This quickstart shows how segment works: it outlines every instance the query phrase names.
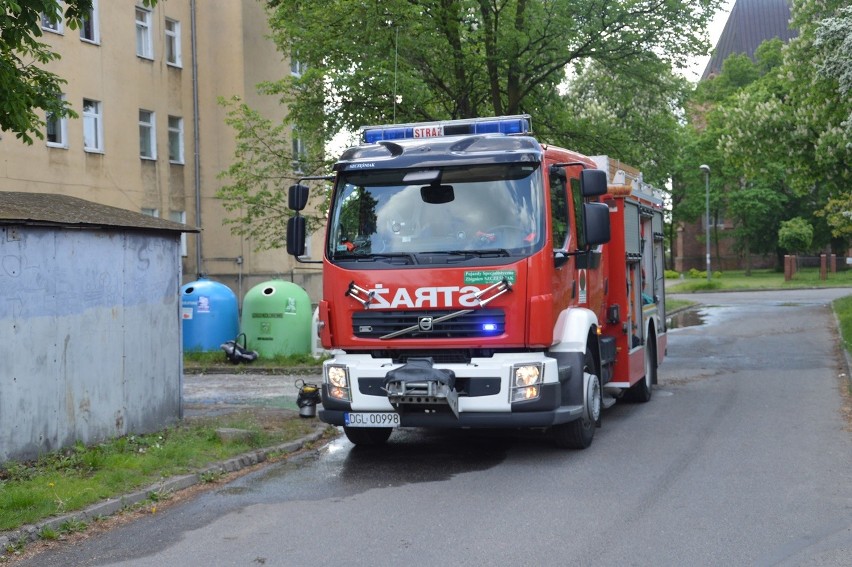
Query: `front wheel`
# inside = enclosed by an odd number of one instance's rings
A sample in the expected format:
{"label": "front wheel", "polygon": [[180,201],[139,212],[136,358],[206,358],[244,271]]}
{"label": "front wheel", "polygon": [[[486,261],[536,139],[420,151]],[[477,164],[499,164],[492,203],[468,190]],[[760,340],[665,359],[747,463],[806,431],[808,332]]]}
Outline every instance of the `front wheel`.
{"label": "front wheel", "polygon": [[554,441],[559,448],[582,450],[589,447],[592,443],[596,427],[599,426],[602,407],[602,398],[600,381],[595,369],[594,360],[587,348],[583,377],[585,385],[584,390],[584,409],[582,417],[571,422],[554,426],[552,432]]}
{"label": "front wheel", "polygon": [[388,439],[392,432],[392,428],[369,428],[347,427],[343,426],[344,432],[349,441],[356,445],[371,446],[383,445]]}

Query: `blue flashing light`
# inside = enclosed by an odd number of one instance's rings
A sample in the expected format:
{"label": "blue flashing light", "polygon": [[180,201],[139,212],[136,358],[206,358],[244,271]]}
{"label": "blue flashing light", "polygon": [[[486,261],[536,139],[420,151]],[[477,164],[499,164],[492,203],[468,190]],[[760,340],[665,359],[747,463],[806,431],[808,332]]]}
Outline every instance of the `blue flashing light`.
{"label": "blue flashing light", "polygon": [[413,128],[398,127],[394,128],[381,128],[369,130],[365,130],[364,135],[366,143],[375,143],[384,140],[391,140],[411,138],[413,137]]}
{"label": "blue flashing light", "polygon": [[498,327],[495,323],[483,323],[482,326],[482,330],[485,332],[492,332],[496,331]]}
{"label": "blue flashing light", "polygon": [[483,134],[502,134],[506,135],[529,134],[531,130],[531,124],[529,115],[520,115],[480,119],[467,119],[444,121],[429,123],[412,123],[408,124],[364,127],[362,130],[365,143],[376,143],[380,141],[419,138],[423,138],[458,135]]}

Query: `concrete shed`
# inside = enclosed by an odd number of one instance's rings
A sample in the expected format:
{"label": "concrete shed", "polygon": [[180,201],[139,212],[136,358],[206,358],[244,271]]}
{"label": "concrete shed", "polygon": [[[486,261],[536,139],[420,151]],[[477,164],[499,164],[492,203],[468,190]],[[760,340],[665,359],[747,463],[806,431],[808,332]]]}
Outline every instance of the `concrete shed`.
{"label": "concrete shed", "polygon": [[184,232],[199,232],[196,228],[67,196],[0,191],[0,411],[0,461],[28,459],[79,442],[90,444],[121,435],[154,431],[181,419],[182,365],[179,287],[181,279],[180,235]]}

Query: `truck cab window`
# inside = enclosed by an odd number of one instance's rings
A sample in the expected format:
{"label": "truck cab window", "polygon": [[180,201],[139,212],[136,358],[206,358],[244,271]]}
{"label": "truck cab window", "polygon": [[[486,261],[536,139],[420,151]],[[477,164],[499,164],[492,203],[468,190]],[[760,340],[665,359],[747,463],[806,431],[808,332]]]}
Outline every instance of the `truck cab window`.
{"label": "truck cab window", "polygon": [[583,202],[579,178],[571,178],[570,182],[571,186],[571,192],[575,214],[575,232],[577,246],[575,247],[579,250],[585,249],[586,245],[585,235],[584,231]]}
{"label": "truck cab window", "polygon": [[550,180],[551,218],[551,224],[553,228],[553,246],[557,249],[563,249],[566,247],[569,228],[569,216],[568,203],[566,193],[566,183],[564,178],[555,175],[551,175]]}

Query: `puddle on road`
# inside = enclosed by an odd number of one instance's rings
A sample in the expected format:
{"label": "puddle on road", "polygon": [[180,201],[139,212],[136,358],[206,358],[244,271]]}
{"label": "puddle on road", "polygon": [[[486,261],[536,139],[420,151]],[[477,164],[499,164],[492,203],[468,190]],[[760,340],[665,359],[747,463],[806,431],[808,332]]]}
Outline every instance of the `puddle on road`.
{"label": "puddle on road", "polygon": [[669,330],[694,326],[699,326],[705,324],[705,317],[698,309],[687,309],[673,315],[667,319],[667,327]]}

